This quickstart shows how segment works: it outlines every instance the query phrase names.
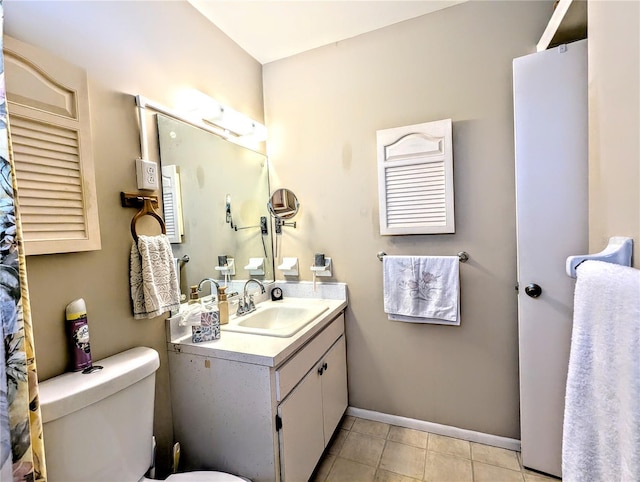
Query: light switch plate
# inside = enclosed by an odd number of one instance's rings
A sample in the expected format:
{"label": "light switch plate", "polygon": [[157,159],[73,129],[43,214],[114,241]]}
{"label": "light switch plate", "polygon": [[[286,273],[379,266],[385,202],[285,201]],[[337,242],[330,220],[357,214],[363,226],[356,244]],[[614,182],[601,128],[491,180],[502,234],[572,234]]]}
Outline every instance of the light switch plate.
{"label": "light switch plate", "polygon": [[136,172],[138,189],[151,190],[158,190],[158,168],[157,163],[138,158],[140,159],[136,159]]}

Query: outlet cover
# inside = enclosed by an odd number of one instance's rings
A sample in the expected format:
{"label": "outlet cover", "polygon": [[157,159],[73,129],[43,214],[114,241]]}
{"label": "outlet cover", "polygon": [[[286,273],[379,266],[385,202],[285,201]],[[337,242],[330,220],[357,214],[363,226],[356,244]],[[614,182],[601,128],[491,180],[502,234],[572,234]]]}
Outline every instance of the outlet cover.
{"label": "outlet cover", "polygon": [[140,158],[136,160],[136,172],[138,189],[149,190],[158,190],[158,165],[154,162],[145,160]]}

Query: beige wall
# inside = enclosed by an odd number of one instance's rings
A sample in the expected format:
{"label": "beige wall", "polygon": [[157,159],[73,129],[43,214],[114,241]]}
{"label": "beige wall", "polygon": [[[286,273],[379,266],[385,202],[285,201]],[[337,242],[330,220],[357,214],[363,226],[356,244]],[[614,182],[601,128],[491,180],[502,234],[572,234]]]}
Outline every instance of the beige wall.
{"label": "beige wall", "polygon": [[[285,228],[283,255],[301,257],[302,279],[309,279],[313,253],[321,251],[334,258],[334,278],[349,283],[350,299],[348,322],[350,403],[354,406],[518,438],[518,398],[515,242],[511,59],[532,52],[551,12],[551,2],[471,2],[264,66],[264,80],[274,186],[290,186],[303,202],[297,229]],[[103,250],[95,252],[31,257],[27,260],[40,378],[45,379],[65,371],[67,360],[63,322],[65,304],[81,295],[87,302],[94,360],[140,344],[156,348],[161,353],[155,426],[166,451],[171,432],[163,320],[134,321],[130,314],[127,267],[132,211],[119,207],[119,191],[135,189],[133,159],[140,155],[133,95],[138,93],[170,106],[180,87],[195,87],[259,120],[263,119],[261,66],[183,2],[25,2],[5,1],[5,31],[10,35],[46,49],[88,70]],[[609,235],[631,235],[640,244],[638,80],[638,2],[590,2],[590,223],[592,250],[601,249]],[[378,229],[375,130],[448,117],[453,118],[457,231],[455,235],[380,237]],[[374,254],[382,250],[392,254],[452,254],[465,249],[472,259],[461,267],[463,312],[460,328],[406,325],[388,322],[381,311],[381,266]]]}
{"label": "beige wall", "polygon": [[[640,3],[636,1],[592,1],[588,3],[589,31],[589,161],[590,174],[589,195],[590,252],[602,251],[610,236],[629,236],[634,238],[636,253],[640,247]],[[634,266],[640,269],[640,257],[636,254],[634,258]]]}
{"label": "beige wall", "polygon": [[[347,317],[349,395],[352,406],[519,439],[517,323],[516,313],[515,214],[512,79],[512,59],[532,52],[551,13],[550,2],[470,2],[264,66],[265,116],[270,130],[269,153],[274,173],[274,187],[287,186],[297,194],[302,204],[297,230],[285,228],[282,256],[299,256],[302,278],[309,280],[314,251],[333,257],[335,279],[349,283],[350,306]],[[451,117],[453,121],[456,235],[379,236],[376,158],[376,130]],[[469,252],[471,260],[461,267],[462,311],[460,328],[388,322],[382,310],[382,267],[375,253],[452,255],[462,250]]]}
{"label": "beige wall", "polygon": [[37,360],[40,380],[65,372],[68,361],[64,328],[64,307],[74,298],[83,297],[87,302],[93,360],[141,345],[153,347],[161,354],[161,367],[158,372],[155,433],[160,439],[162,454],[166,456],[172,436],[165,334],[163,317],[145,321],[135,321],[131,314],[128,277],[128,256],[132,240],[129,230],[130,221],[135,211],[120,207],[119,192],[136,190],[134,159],[140,155],[137,119],[133,95],[140,94],[171,107],[177,90],[187,87],[194,87],[259,120],[263,119],[261,66],[185,2],[29,2],[7,1],[5,5],[5,31],[9,35],[45,49],[87,69],[89,78],[94,152],[102,244],[102,250],[93,252],[29,257],[26,262],[33,315]]}

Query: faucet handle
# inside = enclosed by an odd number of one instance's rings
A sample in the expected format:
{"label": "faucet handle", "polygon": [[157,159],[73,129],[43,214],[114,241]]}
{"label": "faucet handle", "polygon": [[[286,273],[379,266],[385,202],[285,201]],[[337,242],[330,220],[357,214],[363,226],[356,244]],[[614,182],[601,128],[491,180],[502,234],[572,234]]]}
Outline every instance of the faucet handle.
{"label": "faucet handle", "polygon": [[247,309],[247,311],[252,311],[256,309],[255,306],[253,298],[253,295],[250,294],[248,297],[249,297],[249,302],[248,302],[246,307]]}

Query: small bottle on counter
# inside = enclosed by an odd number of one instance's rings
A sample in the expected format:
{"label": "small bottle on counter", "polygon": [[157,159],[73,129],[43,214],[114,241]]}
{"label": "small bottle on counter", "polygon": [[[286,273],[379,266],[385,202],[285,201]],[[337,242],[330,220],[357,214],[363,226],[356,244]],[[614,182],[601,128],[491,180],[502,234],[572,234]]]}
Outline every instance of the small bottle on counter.
{"label": "small bottle on counter", "polygon": [[225,293],[227,286],[223,286],[218,288],[218,306],[220,317],[220,325],[228,324],[229,320],[229,308],[227,298],[227,294]]}
{"label": "small bottle on counter", "polygon": [[197,284],[193,286],[190,286],[190,292],[189,297],[188,304],[195,304],[200,302],[199,297]]}

